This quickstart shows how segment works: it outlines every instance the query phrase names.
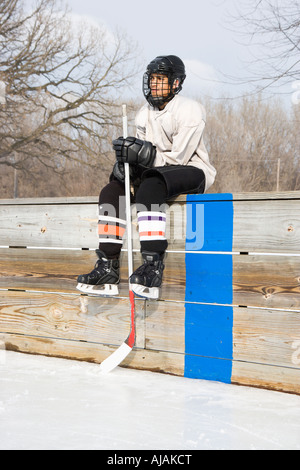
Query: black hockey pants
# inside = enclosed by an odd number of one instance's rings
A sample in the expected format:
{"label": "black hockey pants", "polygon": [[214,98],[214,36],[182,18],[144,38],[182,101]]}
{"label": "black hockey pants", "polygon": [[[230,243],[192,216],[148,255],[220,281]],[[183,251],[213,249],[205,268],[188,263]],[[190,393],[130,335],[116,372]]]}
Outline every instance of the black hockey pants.
{"label": "black hockey pants", "polygon": [[[177,195],[187,193],[203,193],[205,188],[205,176],[203,171],[195,167],[189,166],[174,165],[163,167],[158,167],[146,170],[142,175],[141,181],[131,201],[136,203],[138,216],[139,233],[141,248],[141,252],[148,251],[155,252],[163,255],[168,245],[166,234],[166,202]],[[125,186],[112,176],[110,181],[102,190],[99,197],[99,222],[98,226],[99,242],[99,249],[105,253],[108,258],[118,258],[121,250],[126,227],[125,190]]]}

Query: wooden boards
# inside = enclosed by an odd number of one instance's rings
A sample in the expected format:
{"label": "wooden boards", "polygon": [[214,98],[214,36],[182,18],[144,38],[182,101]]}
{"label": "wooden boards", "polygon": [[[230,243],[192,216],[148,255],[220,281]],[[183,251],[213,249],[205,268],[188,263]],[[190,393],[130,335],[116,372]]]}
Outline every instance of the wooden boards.
{"label": "wooden boards", "polygon": [[[167,212],[169,244],[161,300],[157,302],[137,300],[137,346],[123,364],[125,366],[195,377],[263,387],[300,394],[300,193],[296,193],[267,193],[181,196],[171,203]],[[120,294],[118,298],[102,300],[85,296],[75,290],[77,275],[91,270],[95,260],[94,249],[97,245],[97,198],[13,200],[0,201],[0,341],[8,348],[30,353],[44,354],[100,362],[112,352],[127,336],[129,329],[129,309],[127,275],[126,242],[122,253]],[[134,264],[136,268],[141,263],[136,217],[134,223]]]}

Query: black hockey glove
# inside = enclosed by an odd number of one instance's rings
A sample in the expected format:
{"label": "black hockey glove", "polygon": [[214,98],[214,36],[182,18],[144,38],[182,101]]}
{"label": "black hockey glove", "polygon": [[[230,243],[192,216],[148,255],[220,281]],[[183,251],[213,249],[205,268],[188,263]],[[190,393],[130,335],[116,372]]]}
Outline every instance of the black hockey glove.
{"label": "black hockey glove", "polygon": [[[114,165],[112,173],[115,178],[122,183],[126,182],[125,181],[125,171],[124,164],[118,161],[114,164]],[[133,184],[138,176],[138,174],[137,169],[134,169],[131,165],[130,167],[130,179]]]}
{"label": "black hockey glove", "polygon": [[112,172],[115,178],[122,183],[124,183],[125,179],[125,173],[124,164],[121,163],[117,161],[114,165],[113,170]]}
{"label": "black hockey glove", "polygon": [[128,163],[131,165],[137,165],[148,168],[152,168],[156,155],[156,147],[150,142],[141,140],[134,137],[128,137],[124,139],[123,137],[119,137],[119,138],[113,141],[113,147],[116,153],[117,162]]}

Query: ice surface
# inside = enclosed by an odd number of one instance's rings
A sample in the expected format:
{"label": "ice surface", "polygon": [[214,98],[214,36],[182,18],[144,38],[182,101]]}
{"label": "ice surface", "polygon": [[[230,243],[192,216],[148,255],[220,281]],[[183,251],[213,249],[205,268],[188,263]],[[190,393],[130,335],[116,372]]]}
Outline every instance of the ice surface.
{"label": "ice surface", "polygon": [[157,450],[234,449],[300,449],[300,397],[283,393],[198,380],[189,379],[147,372],[118,368],[106,376],[99,374],[99,365],[67,360],[29,355],[6,351],[0,362],[0,449],[58,449]]}

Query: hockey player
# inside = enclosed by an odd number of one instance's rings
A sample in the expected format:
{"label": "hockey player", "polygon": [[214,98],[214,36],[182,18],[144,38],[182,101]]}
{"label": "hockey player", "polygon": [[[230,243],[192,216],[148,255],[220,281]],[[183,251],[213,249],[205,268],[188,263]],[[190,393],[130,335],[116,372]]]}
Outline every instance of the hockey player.
{"label": "hockey player", "polygon": [[144,263],[130,277],[131,288],[136,295],[157,300],[162,282],[164,266],[164,255],[168,245],[166,234],[166,218],[165,203],[171,198],[183,193],[202,193],[210,187],[215,179],[216,171],[210,163],[203,139],[206,116],[203,106],[198,102],[178,95],[186,77],[184,62],[175,55],[157,56],[150,62],[143,77],[143,92],[147,102],[136,115],[136,137],[119,138],[113,141],[113,147],[116,153],[116,160],[109,184],[102,189],[99,199],[99,248],[96,252],[98,259],[94,269],[88,274],[79,276],[77,288],[82,291],[102,295],[114,295],[118,293],[117,285],[119,281],[119,257],[122,246],[122,240],[126,227],[125,209],[120,203],[125,194],[124,175],[124,162],[130,163],[131,181],[135,188],[135,201],[137,205],[141,252]]}

